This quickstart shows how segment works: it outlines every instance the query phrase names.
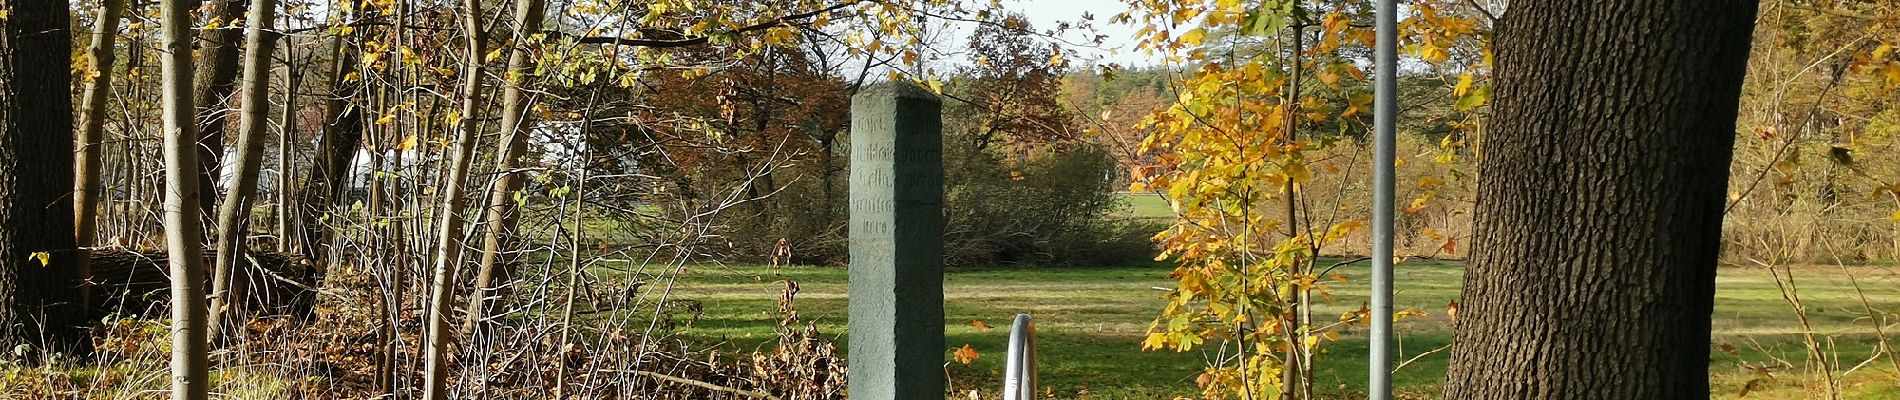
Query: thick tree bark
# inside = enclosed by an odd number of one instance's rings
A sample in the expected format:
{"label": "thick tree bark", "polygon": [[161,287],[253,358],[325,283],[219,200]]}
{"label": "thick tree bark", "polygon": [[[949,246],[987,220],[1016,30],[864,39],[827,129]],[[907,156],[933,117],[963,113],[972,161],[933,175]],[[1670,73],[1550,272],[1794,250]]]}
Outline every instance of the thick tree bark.
{"label": "thick tree bark", "polygon": [[461,11],[467,40],[461,91],[461,108],[449,169],[442,183],[440,214],[441,223],[433,252],[434,261],[427,317],[428,322],[424,346],[425,370],[424,398],[430,400],[445,400],[448,396],[446,363],[450,329],[448,313],[453,309],[454,296],[452,292],[464,242],[462,237],[467,218],[462,212],[468,198],[466,184],[479,132],[478,114],[484,109],[482,104],[483,50],[486,46],[487,35],[481,21],[481,2],[477,0],[464,0]]}
{"label": "thick tree bark", "polygon": [[1516,1],[1500,23],[1495,50],[1498,58],[1493,122],[1482,153],[1473,249],[1463,289],[1445,396],[1454,399],[1707,399],[1711,316],[1722,216],[1739,94],[1749,49],[1755,0],[1585,1]]}
{"label": "thick tree bark", "polygon": [[229,99],[234,92],[239,71],[241,30],[233,27],[246,13],[246,0],[212,0],[211,18],[215,18],[221,28],[202,30],[197,42],[197,53],[208,62],[196,64],[193,93],[196,108],[199,134],[198,145],[200,165],[199,188],[212,193],[198,198],[201,215],[216,215],[217,187],[220,180],[220,161],[224,155],[224,145]]}
{"label": "thick tree bark", "polygon": [[102,145],[107,99],[112,87],[112,69],[115,62],[114,46],[119,23],[125,4],[125,0],[103,0],[87,52],[90,65],[82,99],[80,125],[77,138],[74,205],[76,268],[82,282],[81,299],[90,299],[90,247],[95,246],[97,237],[98,204],[102,191]]}
{"label": "thick tree bark", "polygon": [[6,16],[0,22],[0,120],[0,304],[0,345],[26,344],[37,350],[48,350],[72,354],[87,354],[91,347],[80,288],[83,281],[76,267],[74,245],[72,204],[74,135],[71,81],[72,40],[68,2],[57,0],[5,1]]}
{"label": "thick tree bark", "polygon": [[163,151],[165,159],[165,199],[163,205],[168,262],[172,278],[172,347],[171,354],[172,400],[200,400],[208,397],[208,365],[204,276],[203,239],[199,187],[201,175],[198,163],[198,138],[192,94],[192,63],[190,11],[193,3],[183,0],[161,0],[162,50],[161,67],[163,118]]}
{"label": "thick tree bark", "polygon": [[269,103],[270,59],[277,33],[272,32],[275,18],[276,0],[252,0],[252,6],[245,27],[246,37],[240,112],[240,128],[235,156],[233,179],[220,207],[217,219],[217,259],[212,281],[210,331],[212,335],[219,335],[221,326],[228,310],[232,271],[238,264],[238,258],[248,251],[245,245],[245,223],[250,213],[260,171],[266,130],[269,124]]}
{"label": "thick tree bark", "polygon": [[[522,89],[533,67],[534,60],[530,41],[532,33],[540,32],[546,2],[541,0],[517,0],[515,9],[516,35],[505,74],[507,78],[502,95],[502,137],[497,158],[500,172],[499,180],[493,187],[487,206],[487,230],[484,235],[483,252],[477,272],[475,287],[462,329],[465,333],[472,334],[488,314],[491,298],[496,296],[498,269],[511,262],[507,256],[518,219],[513,196],[523,185],[523,177],[514,170],[519,164],[519,160],[526,152],[528,135],[524,127],[527,102]],[[504,277],[512,274],[498,273]]]}

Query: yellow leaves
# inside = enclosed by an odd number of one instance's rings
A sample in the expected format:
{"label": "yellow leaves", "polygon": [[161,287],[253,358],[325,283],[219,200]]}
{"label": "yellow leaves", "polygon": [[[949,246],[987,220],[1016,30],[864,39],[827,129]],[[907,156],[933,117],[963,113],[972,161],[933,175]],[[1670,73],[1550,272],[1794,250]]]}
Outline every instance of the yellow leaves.
{"label": "yellow leaves", "polygon": [[1180,41],[1187,46],[1199,46],[1204,42],[1207,33],[1204,28],[1195,28],[1183,33],[1180,37]]}
{"label": "yellow leaves", "polygon": [[1400,321],[1406,318],[1410,318],[1425,317],[1429,316],[1429,313],[1415,308],[1402,310],[1394,312],[1393,317],[1394,322]]}
{"label": "yellow leaves", "polygon": [[683,68],[680,74],[683,79],[696,79],[710,74],[712,70],[708,67],[700,66],[699,67]]}
{"label": "yellow leaves", "polygon": [[1326,70],[1322,70],[1315,74],[1317,78],[1325,85],[1335,90],[1340,90],[1341,86],[1339,83],[1340,79],[1340,75],[1331,71]]}
{"label": "yellow leaves", "polygon": [[1885,85],[1890,88],[1895,87],[1900,87],[1900,62],[1888,62],[1885,66],[1881,68],[1881,75],[1883,75],[1885,79]]}
{"label": "yellow leaves", "polygon": [[953,359],[957,362],[966,365],[970,365],[978,359],[980,358],[981,354],[971,346],[968,343],[953,352]]}
{"label": "yellow leaves", "polygon": [[1459,76],[1459,81],[1455,86],[1453,91],[1456,96],[1465,96],[1470,90],[1473,84],[1474,79],[1472,73],[1467,72]]}
{"label": "yellow leaves", "polygon": [[29,254],[29,260],[37,260],[43,268],[49,265],[51,256],[50,252],[44,251],[36,251]]}
{"label": "yellow leaves", "polygon": [[495,48],[485,54],[483,58],[484,62],[494,62],[502,56],[503,52],[502,48]]}
{"label": "yellow leaves", "polygon": [[787,27],[776,27],[767,30],[762,36],[764,43],[768,45],[778,46],[791,44],[797,40],[797,33],[794,29]]}
{"label": "yellow leaves", "polygon": [[375,122],[376,125],[386,125],[392,123],[396,120],[396,116],[394,113],[390,113],[378,118]]}
{"label": "yellow leaves", "polygon": [[937,77],[933,76],[925,80],[926,85],[930,89],[932,93],[939,94],[943,94],[943,84]]}
{"label": "yellow leaves", "polygon": [[1449,51],[1430,42],[1425,42],[1420,44],[1416,52],[1417,56],[1425,61],[1432,63],[1442,63],[1449,59]]}
{"label": "yellow leaves", "polygon": [[1150,332],[1142,342],[1142,350],[1146,351],[1153,350],[1164,349],[1168,342],[1166,334],[1155,332]]}
{"label": "yellow leaves", "polygon": [[1426,206],[1430,198],[1429,196],[1422,196],[1415,199],[1405,207],[1400,210],[1402,213],[1409,214],[1415,214],[1427,207]]}
{"label": "yellow leaves", "polygon": [[1364,228],[1366,225],[1364,221],[1356,220],[1347,220],[1333,225],[1328,231],[1324,239],[1325,242],[1335,242],[1343,239],[1352,233]]}
{"label": "yellow leaves", "polygon": [[1302,184],[1311,180],[1312,174],[1303,162],[1295,160],[1288,162],[1282,169],[1283,174],[1297,184]]}
{"label": "yellow leaves", "polygon": [[417,65],[421,63],[421,59],[417,57],[413,50],[407,46],[398,46],[398,52],[403,64],[410,65]]}
{"label": "yellow leaves", "polygon": [[1890,217],[1890,221],[1896,222],[1900,222],[1900,210],[1896,210]]}

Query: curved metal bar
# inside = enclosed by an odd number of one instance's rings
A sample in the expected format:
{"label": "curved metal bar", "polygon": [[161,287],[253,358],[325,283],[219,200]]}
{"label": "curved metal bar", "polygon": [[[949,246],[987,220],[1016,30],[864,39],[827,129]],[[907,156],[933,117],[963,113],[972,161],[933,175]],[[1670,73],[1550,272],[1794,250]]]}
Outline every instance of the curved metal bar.
{"label": "curved metal bar", "polygon": [[1030,314],[1018,314],[1014,320],[1008,346],[1008,351],[1005,368],[1003,400],[1028,400],[1035,399],[1035,391],[1037,379],[1037,372],[1035,352],[1035,331]]}

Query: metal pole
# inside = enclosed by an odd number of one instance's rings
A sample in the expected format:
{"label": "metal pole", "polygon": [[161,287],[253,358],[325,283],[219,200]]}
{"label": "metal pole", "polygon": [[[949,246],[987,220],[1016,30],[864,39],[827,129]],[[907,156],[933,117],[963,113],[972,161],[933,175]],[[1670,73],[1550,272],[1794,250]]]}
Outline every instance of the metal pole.
{"label": "metal pole", "polygon": [[1006,362],[1005,375],[1004,400],[1031,400],[1036,398],[1035,391],[1037,384],[1037,371],[1035,353],[1035,332],[1030,314],[1018,314],[1013,322]]}
{"label": "metal pole", "polygon": [[1393,275],[1394,182],[1396,149],[1395,132],[1397,105],[1396,65],[1397,59],[1396,0],[1378,0],[1376,12],[1375,87],[1375,135],[1374,163],[1372,268],[1370,350],[1368,393],[1371,400],[1386,400],[1390,398],[1392,365]]}

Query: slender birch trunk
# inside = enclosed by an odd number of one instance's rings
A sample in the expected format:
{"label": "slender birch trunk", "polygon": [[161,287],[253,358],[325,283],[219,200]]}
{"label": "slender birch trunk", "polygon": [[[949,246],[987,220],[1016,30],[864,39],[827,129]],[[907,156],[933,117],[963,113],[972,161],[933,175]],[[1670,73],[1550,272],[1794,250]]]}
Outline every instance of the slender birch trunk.
{"label": "slender birch trunk", "polygon": [[185,0],[161,0],[161,9],[163,57],[161,61],[163,120],[163,151],[165,159],[166,190],[163,208],[169,268],[172,277],[171,300],[173,345],[171,355],[172,395],[173,400],[200,400],[208,398],[207,340],[204,284],[203,236],[199,206],[199,172],[193,89],[190,9],[196,4]]}
{"label": "slender birch trunk", "polygon": [[461,211],[467,200],[465,184],[478,137],[478,114],[483,110],[481,94],[484,71],[483,58],[486,38],[481,19],[481,2],[477,0],[464,0],[462,9],[467,41],[461,96],[462,108],[457,118],[458,127],[448,173],[442,182],[440,213],[441,223],[434,252],[434,262],[425,345],[425,372],[424,399],[441,400],[448,398],[446,362],[449,332],[448,313],[451,309],[455,273],[464,243],[462,237],[467,218]]}
{"label": "slender birch trunk", "polygon": [[102,192],[102,158],[101,143],[104,131],[106,104],[111,88],[112,67],[115,62],[116,35],[125,0],[103,0],[87,52],[90,65],[82,98],[79,130],[77,136],[74,206],[75,224],[76,268],[80,278],[84,281],[80,287],[80,298],[89,308],[91,287],[90,279],[90,248],[96,246],[97,238],[98,203]]}
{"label": "slender birch trunk", "polygon": [[489,303],[496,294],[498,269],[510,262],[505,253],[519,219],[512,196],[523,186],[523,177],[516,171],[518,160],[526,151],[528,133],[524,132],[525,114],[528,102],[522,89],[534,63],[533,48],[529,42],[535,33],[540,31],[546,4],[545,0],[517,0],[515,9],[516,37],[505,74],[506,80],[502,95],[501,138],[498,159],[500,175],[491,192],[487,207],[488,228],[484,236],[482,257],[478,269],[474,293],[468,306],[462,330],[472,336],[489,313]]}
{"label": "slender birch trunk", "polygon": [[270,60],[277,34],[272,31],[275,18],[276,0],[252,0],[246,27],[246,38],[241,85],[240,127],[232,181],[220,205],[217,230],[217,258],[212,284],[210,334],[218,336],[231,303],[230,283],[233,270],[247,249],[244,243],[245,223],[250,213],[252,199],[255,195],[268,121],[269,102]]}

